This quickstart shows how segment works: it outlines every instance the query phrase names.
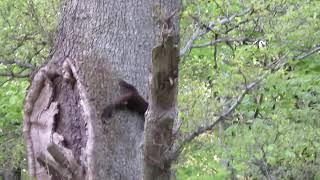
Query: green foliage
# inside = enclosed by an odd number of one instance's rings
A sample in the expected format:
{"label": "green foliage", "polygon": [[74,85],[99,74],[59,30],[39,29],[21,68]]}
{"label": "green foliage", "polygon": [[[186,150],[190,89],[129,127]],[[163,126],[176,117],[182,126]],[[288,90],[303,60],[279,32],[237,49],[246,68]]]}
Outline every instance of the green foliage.
{"label": "green foliage", "polygon": [[22,111],[23,101],[25,94],[24,90],[28,85],[28,81],[20,81],[11,81],[4,84],[2,86],[0,89],[0,147],[0,162],[1,166],[6,167],[13,167],[18,168],[26,165],[25,154],[24,140],[22,136]]}
{"label": "green foliage", "polygon": [[27,62],[38,65],[42,64],[44,59],[48,54],[48,47],[52,42],[53,35],[58,21],[58,1],[20,1],[2,0],[0,3],[1,12],[0,25],[2,27],[0,30],[0,46],[2,47],[0,50],[0,56],[1,60],[19,60],[23,62]]}
{"label": "green foliage", "polygon": [[[198,38],[193,44],[202,44],[214,40],[215,34],[219,33],[219,37],[228,38],[248,37],[256,40],[249,42],[233,42],[232,44],[220,43],[215,46],[194,49],[182,59],[180,79],[180,89],[179,96],[180,116],[184,123],[181,131],[185,133],[194,131],[198,126],[204,126],[213,122],[232,104],[244,88],[245,82],[250,83],[254,81],[266,71],[270,69],[269,65],[276,67],[264,81],[247,95],[233,114],[214,129],[212,133],[203,134],[186,147],[177,167],[177,179],[226,179],[239,178],[268,179],[274,177],[281,179],[314,179],[319,178],[318,170],[320,165],[319,152],[320,141],[319,136],[320,125],[318,119],[320,112],[320,103],[319,52],[306,57],[307,52],[320,45],[320,3],[316,1],[274,0],[270,1],[252,0],[243,4],[239,1],[200,1],[185,0],[181,23],[182,29],[182,44],[186,44],[195,28],[192,17],[197,15],[202,23],[214,21],[233,14],[242,12],[247,6],[255,9],[252,13],[240,16],[226,26],[217,25],[208,33]],[[259,39],[267,41],[267,47],[258,48],[254,41]],[[246,21],[227,33],[223,33],[229,28]],[[216,59],[213,57],[217,49]]]}
{"label": "green foliage", "polygon": [[0,3],[0,56],[0,169],[26,168],[26,152],[22,129],[22,116],[23,102],[29,82],[27,78],[35,68],[43,63],[48,55],[49,49],[53,41],[53,37],[58,21],[58,13],[59,0],[48,1],[34,0],[27,0],[29,1],[19,0],[14,1],[8,0],[1,0]]}

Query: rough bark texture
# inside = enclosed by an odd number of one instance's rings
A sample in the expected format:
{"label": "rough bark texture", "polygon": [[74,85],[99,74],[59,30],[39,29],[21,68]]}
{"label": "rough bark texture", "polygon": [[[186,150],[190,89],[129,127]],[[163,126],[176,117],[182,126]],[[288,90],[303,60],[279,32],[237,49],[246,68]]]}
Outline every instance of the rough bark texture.
{"label": "rough bark texture", "polygon": [[174,140],[173,129],[174,121],[177,116],[177,104],[176,104],[178,76],[179,50],[177,40],[179,38],[178,33],[174,32],[172,21],[174,16],[165,17],[164,26],[161,33],[161,43],[157,46],[153,48],[152,55],[152,66],[150,94],[149,107],[146,117],[145,130],[144,138],[145,136],[144,149],[144,179],[150,180],[155,179],[170,179],[171,173],[171,160],[168,159],[170,150]]}
{"label": "rough bark texture", "polygon": [[[61,22],[58,28],[56,41],[52,51],[52,55],[47,64],[38,71],[33,80],[26,98],[24,112],[24,131],[27,141],[29,170],[31,175],[40,179],[143,179],[143,142],[144,124],[143,117],[136,113],[128,111],[117,111],[110,117],[101,117],[104,107],[113,103],[121,96],[120,88],[118,84],[119,79],[123,79],[136,87],[143,97],[148,98],[148,77],[151,65],[152,49],[155,45],[157,37],[160,33],[161,25],[158,21],[160,17],[154,17],[154,10],[159,8],[165,15],[180,7],[180,2],[176,0],[90,0],[67,0],[62,9]],[[177,27],[178,18],[174,17],[175,27]]]}

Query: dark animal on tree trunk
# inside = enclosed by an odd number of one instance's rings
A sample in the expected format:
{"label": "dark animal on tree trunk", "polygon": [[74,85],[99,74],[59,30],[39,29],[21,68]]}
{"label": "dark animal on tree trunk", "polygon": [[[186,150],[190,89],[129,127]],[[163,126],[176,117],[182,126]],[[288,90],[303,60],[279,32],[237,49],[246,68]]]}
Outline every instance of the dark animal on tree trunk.
{"label": "dark animal on tree trunk", "polygon": [[104,110],[101,117],[105,117],[110,118],[115,110],[127,108],[131,111],[136,112],[140,115],[144,116],[145,113],[148,107],[148,103],[138,92],[136,88],[132,85],[123,80],[119,80],[120,89],[121,88],[126,92],[122,96],[113,103],[107,106]]}

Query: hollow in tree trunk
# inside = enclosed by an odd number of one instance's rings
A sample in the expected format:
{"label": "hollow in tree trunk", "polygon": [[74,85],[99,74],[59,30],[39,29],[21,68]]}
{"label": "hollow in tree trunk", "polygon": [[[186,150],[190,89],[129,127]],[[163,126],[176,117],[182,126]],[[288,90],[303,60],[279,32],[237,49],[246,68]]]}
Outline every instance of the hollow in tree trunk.
{"label": "hollow in tree trunk", "polygon": [[[140,1],[130,0],[124,1],[112,0],[108,1],[94,0],[71,0],[64,3],[61,12],[61,21],[57,30],[56,40],[47,63],[34,76],[26,98],[24,112],[24,133],[27,141],[28,165],[31,176],[42,179],[165,179],[169,178],[171,161],[165,155],[173,141],[172,133],[173,123],[176,116],[176,104],[178,65],[178,53],[179,31],[178,27],[179,15],[174,12],[180,9],[180,0],[162,0],[157,1],[145,0]],[[150,69],[152,73],[150,91],[148,83]],[[145,119],[143,112],[146,107],[150,108]],[[149,102],[150,106],[141,103]]]}

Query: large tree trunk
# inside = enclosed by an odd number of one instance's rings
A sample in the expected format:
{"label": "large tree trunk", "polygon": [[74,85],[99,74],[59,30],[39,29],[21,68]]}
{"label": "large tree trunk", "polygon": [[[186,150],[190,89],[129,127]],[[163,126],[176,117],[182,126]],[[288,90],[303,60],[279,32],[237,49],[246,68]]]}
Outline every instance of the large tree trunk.
{"label": "large tree trunk", "polygon": [[[148,143],[152,143],[147,134],[153,134],[152,138],[156,138],[155,133],[160,128],[153,128],[159,125],[165,129],[162,138],[172,135],[172,126],[175,115],[169,115],[169,122],[155,124],[146,122],[146,128],[151,129],[144,135],[144,117],[135,112],[124,110],[113,110],[111,116],[102,116],[103,110],[117,101],[123,94],[118,81],[122,79],[136,87],[139,93],[146,99],[155,95],[149,95],[148,78],[151,67],[152,51],[157,43],[157,38],[163,26],[161,19],[180,7],[180,0],[123,0],[69,0],[63,6],[61,15],[62,19],[58,28],[56,41],[51,55],[47,64],[39,70],[34,77],[26,99],[24,112],[24,131],[27,141],[29,170],[31,175],[39,179],[134,179],[150,179],[153,175],[158,178],[167,177],[170,167],[169,161],[161,161],[161,163],[151,163],[150,169],[146,168],[152,155],[158,156],[155,159],[167,149],[172,141],[172,137],[166,144],[166,149],[162,148],[159,152],[150,152],[150,148],[154,148],[152,144],[143,145],[145,136]],[[165,110],[157,111],[158,103],[151,108],[147,122],[154,122],[155,116],[165,112],[175,112],[176,100],[176,82],[170,85],[170,91],[164,91],[172,94],[172,100],[164,102],[169,106]],[[178,17],[174,16],[173,21],[175,43],[179,41],[178,30]],[[151,100],[152,105],[159,100]],[[173,59],[177,61],[177,56]],[[166,41],[162,39],[162,43]]]}

